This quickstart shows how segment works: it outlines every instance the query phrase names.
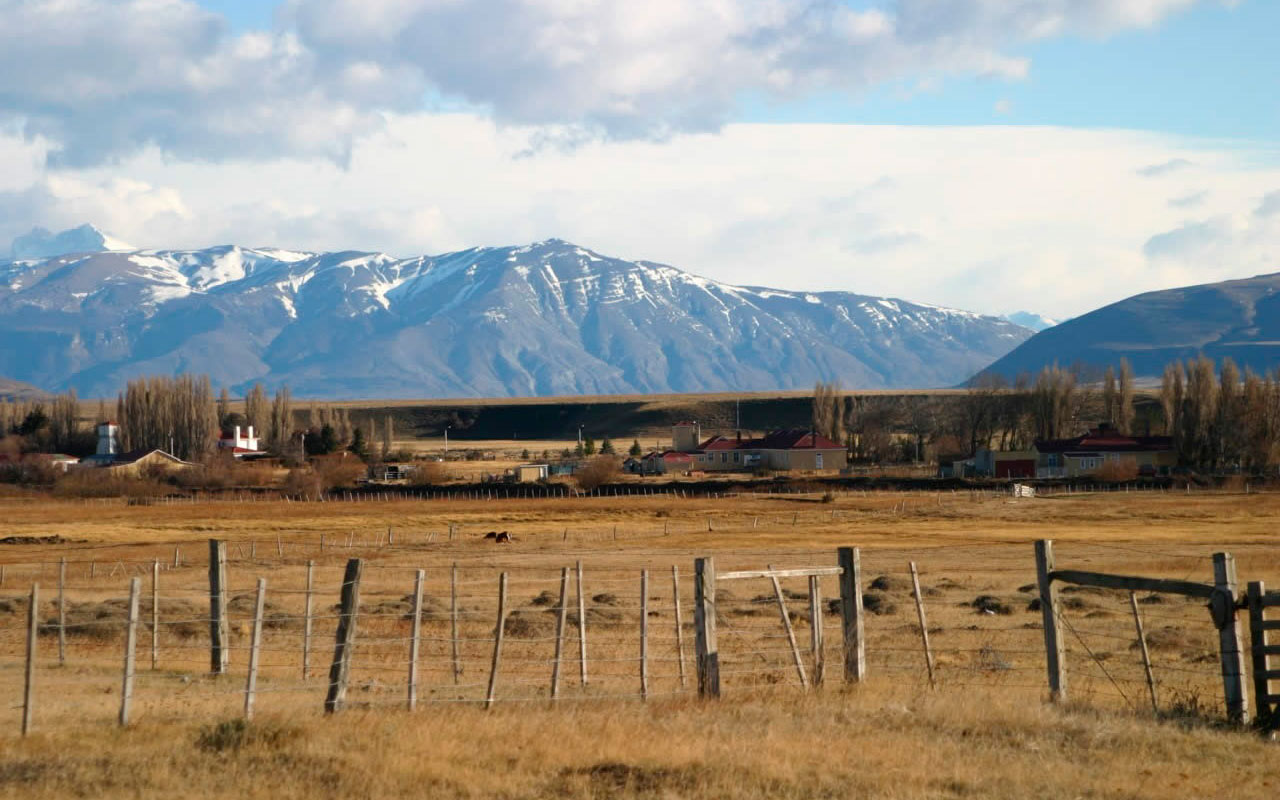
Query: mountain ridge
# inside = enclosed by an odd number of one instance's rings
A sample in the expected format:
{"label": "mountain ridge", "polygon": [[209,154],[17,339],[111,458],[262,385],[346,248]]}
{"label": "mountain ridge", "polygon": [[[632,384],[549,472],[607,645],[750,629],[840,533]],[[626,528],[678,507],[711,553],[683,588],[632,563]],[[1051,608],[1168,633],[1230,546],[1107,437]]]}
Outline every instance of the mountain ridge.
{"label": "mountain ridge", "polygon": [[558,238],[527,245],[476,248],[433,256],[400,257],[359,251],[324,253],[225,245],[197,250],[146,250],[64,254],[44,259],[0,261],[0,334],[16,345],[0,353],[0,373],[48,388],[76,387],[84,395],[112,393],[131,376],[150,372],[207,371],[217,383],[240,389],[250,383],[289,384],[297,394],[315,397],[529,396],[809,388],[817,379],[839,379],[860,388],[924,388],[955,384],[1031,335],[1031,331],[994,317],[903,300],[839,292],[807,292],[725,284],[660,263],[611,258]]}
{"label": "mountain ridge", "polygon": [[1158,378],[1169,362],[1205,355],[1216,360],[1231,356],[1239,366],[1266,373],[1280,367],[1280,272],[1239,279],[1146,292],[1126,298],[1037,333],[981,372],[1012,378],[1021,373],[1034,373],[1053,363],[1103,369],[1127,358],[1138,378]]}

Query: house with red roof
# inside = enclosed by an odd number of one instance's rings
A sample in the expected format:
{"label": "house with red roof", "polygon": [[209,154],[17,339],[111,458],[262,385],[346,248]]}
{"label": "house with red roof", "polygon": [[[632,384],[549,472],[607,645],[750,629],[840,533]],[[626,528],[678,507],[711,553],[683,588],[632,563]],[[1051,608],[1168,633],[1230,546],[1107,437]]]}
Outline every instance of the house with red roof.
{"label": "house with red roof", "polygon": [[1068,439],[1036,441],[1033,446],[1036,457],[1036,477],[1078,477],[1092,475],[1109,463],[1133,464],[1139,474],[1166,475],[1178,464],[1172,436],[1134,436],[1119,433],[1113,426],[1105,423],[1083,435]]}
{"label": "house with red roof", "polygon": [[699,442],[700,430],[695,423],[682,422],[673,427],[673,446],[670,451],[646,455],[645,464],[660,465],[665,472],[676,470],[714,472],[737,471],[820,471],[844,469],[848,464],[846,447],[809,429],[794,429],[773,431],[761,437],[746,438],[739,432],[732,436],[714,435]]}

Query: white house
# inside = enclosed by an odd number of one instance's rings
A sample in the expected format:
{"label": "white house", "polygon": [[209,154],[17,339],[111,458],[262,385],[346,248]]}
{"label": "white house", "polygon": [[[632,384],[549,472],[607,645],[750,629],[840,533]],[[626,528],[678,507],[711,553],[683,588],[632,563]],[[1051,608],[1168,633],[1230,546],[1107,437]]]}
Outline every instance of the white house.
{"label": "white house", "polygon": [[259,441],[255,434],[254,427],[250,426],[244,429],[245,433],[242,435],[242,426],[235,426],[231,434],[222,434],[218,442],[219,449],[230,450],[234,456],[239,457],[260,452],[259,447]]}

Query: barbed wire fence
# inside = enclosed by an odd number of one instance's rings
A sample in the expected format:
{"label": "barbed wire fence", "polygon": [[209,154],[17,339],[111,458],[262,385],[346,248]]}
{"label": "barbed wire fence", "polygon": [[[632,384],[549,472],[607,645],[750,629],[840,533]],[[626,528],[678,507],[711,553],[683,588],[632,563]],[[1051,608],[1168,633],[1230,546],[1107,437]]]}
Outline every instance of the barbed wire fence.
{"label": "barbed wire fence", "polygon": [[[349,708],[413,708],[433,704],[569,703],[696,696],[700,691],[696,575],[686,555],[637,553],[635,567],[593,563],[593,557],[618,551],[581,549],[573,562],[554,567],[521,564],[519,555],[462,554],[389,530],[350,535],[337,544],[301,537],[260,543],[223,543],[228,578],[212,601],[210,554],[188,542],[174,553],[138,557],[145,546],[131,545],[116,558],[85,557],[75,545],[45,551],[57,559],[9,564],[0,602],[0,735],[99,721],[319,712]],[[750,578],[723,582],[709,607],[718,633],[718,683],[725,697],[754,690],[792,687],[803,692],[848,681],[879,680],[940,691],[983,687],[1045,695],[1046,648],[1040,589],[1028,547],[958,545],[862,553],[857,590],[861,663],[858,675],[849,675],[847,596],[838,560],[827,550],[716,553],[723,570],[755,570]],[[1220,716],[1222,680],[1216,634],[1202,600],[1107,588],[1067,585],[1060,593],[1061,652],[1072,665],[1072,699],[1145,713]],[[1185,564],[1188,576],[1208,569],[1204,555],[1160,552],[1160,562]],[[1116,546],[1128,558],[1151,551]]]}

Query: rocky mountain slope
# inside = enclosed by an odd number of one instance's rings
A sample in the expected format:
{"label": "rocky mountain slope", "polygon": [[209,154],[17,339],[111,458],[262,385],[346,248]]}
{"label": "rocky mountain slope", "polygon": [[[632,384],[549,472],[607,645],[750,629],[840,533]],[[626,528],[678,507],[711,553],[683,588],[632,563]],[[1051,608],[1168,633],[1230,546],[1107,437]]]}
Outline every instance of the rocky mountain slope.
{"label": "rocky mountain slope", "polygon": [[808,388],[818,379],[838,379],[857,388],[952,386],[1020,344],[1032,332],[1002,319],[951,309],[842,292],[796,292],[721,284],[665,265],[609,258],[564,241],[550,240],[523,247],[480,248],[438,256],[398,259],[381,253],[312,253],[227,246],[191,251],[82,252],[0,262],[0,373],[53,390],[74,385],[84,397],[112,394],[132,375],[185,370],[210,373],[216,383],[239,389],[258,379],[308,397],[508,396]]}

